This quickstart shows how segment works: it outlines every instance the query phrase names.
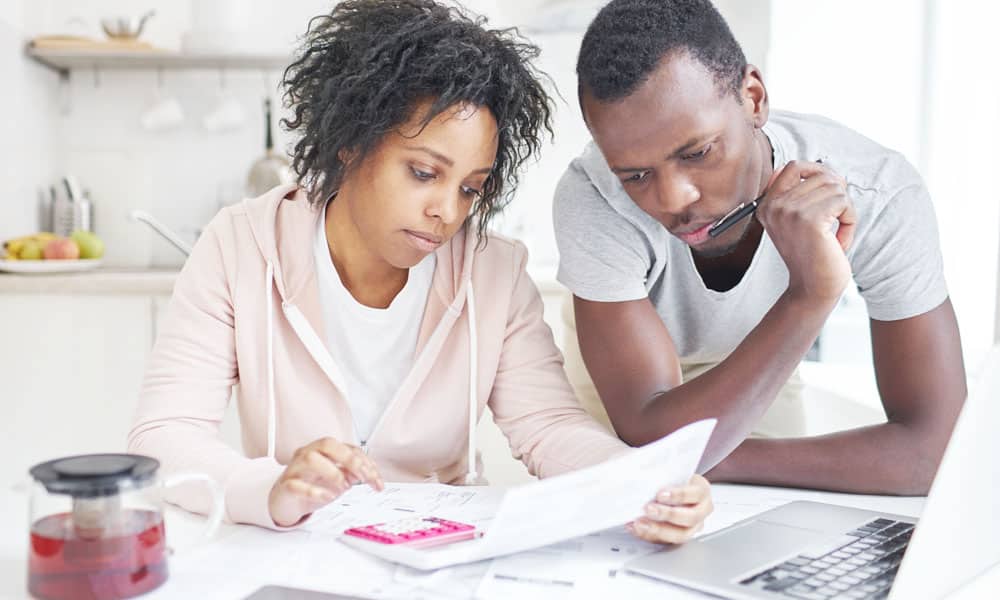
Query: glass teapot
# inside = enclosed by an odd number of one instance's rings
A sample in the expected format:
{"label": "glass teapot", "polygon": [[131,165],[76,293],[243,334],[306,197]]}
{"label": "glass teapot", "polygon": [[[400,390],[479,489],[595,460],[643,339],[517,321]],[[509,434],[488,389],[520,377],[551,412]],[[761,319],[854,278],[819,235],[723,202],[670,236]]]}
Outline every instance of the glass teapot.
{"label": "glass teapot", "polygon": [[112,600],[143,594],[161,585],[167,578],[167,549],[163,513],[163,490],[182,483],[201,482],[207,486],[213,505],[202,539],[209,539],[220,525],[223,509],[222,493],[215,481],[203,474],[184,474],[162,479],[157,476],[159,462],[150,457],[128,454],[94,454],[61,458],[36,465],[29,470],[33,480],[30,502],[30,541],[28,565],[28,591],[33,596],[50,600],[77,599]]}

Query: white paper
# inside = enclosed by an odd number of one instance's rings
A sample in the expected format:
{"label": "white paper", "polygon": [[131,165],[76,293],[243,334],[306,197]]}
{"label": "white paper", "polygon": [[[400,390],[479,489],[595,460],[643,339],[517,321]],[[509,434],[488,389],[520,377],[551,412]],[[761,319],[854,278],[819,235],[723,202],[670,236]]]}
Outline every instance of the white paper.
{"label": "white paper", "polygon": [[499,558],[493,560],[476,593],[476,598],[486,599],[501,598],[516,598],[520,600],[574,598],[589,594],[595,587],[604,585],[604,580],[617,578],[625,561],[658,551],[662,546],[644,541],[630,534],[622,526],[594,534]]}
{"label": "white paper", "polygon": [[[341,538],[346,543],[391,561],[426,570],[486,559],[540,547],[622,525],[642,515],[644,507],[661,488],[684,485],[694,473],[715,424],[715,420],[705,420],[687,426],[660,440],[595,466],[564,475],[514,488],[507,492],[484,536],[480,539],[424,549],[382,544],[348,537]],[[347,520],[336,522],[341,528]]]}
{"label": "white paper", "polygon": [[499,507],[504,493],[503,489],[483,486],[453,486],[442,484],[420,483],[389,483],[382,492],[378,492],[366,485],[355,486],[331,504],[314,513],[302,528],[314,533],[338,536],[345,530],[354,527],[394,521],[416,516],[434,516],[474,525],[482,529],[488,525]]}
{"label": "white paper", "polygon": [[515,488],[507,493],[484,539],[495,556],[546,545],[622,525],[641,516],[645,505],[664,487],[673,487],[685,484],[695,472],[716,420],[702,420],[685,427],[662,439],[622,456],[580,471]]}

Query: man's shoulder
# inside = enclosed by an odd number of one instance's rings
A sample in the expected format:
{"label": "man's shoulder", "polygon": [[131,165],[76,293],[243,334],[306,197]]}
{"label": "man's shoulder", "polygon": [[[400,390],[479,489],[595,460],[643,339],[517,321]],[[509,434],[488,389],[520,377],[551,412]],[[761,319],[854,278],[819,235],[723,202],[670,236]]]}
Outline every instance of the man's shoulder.
{"label": "man's shoulder", "polygon": [[611,171],[597,146],[591,141],[586,145],[581,154],[571,162],[557,184],[553,200],[553,213],[555,228],[559,231],[586,229],[588,225],[614,229],[625,228],[643,233],[646,237],[653,235],[658,225],[635,204],[622,187],[615,174]]}
{"label": "man's shoulder", "polygon": [[849,187],[861,192],[871,192],[880,197],[893,196],[904,188],[923,184],[919,174],[902,153],[885,146],[844,124],[824,116],[786,111],[774,110],[769,120],[768,132],[778,142],[784,163],[790,160],[820,160],[846,179]]}

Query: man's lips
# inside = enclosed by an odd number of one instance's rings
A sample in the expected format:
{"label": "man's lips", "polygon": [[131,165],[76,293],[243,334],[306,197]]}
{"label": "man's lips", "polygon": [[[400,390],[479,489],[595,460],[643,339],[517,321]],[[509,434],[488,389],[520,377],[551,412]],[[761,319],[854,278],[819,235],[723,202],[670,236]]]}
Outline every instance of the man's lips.
{"label": "man's lips", "polygon": [[708,221],[699,225],[695,228],[690,228],[680,231],[672,231],[673,234],[687,244],[693,246],[700,244],[709,239],[709,230],[716,221]]}

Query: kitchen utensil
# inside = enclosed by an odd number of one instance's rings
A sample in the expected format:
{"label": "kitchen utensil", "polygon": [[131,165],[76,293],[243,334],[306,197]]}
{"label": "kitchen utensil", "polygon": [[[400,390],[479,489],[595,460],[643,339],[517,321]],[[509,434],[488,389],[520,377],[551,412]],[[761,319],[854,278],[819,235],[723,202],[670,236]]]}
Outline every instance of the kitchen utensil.
{"label": "kitchen utensil", "polygon": [[213,506],[201,540],[211,539],[221,522],[224,506],[221,489],[208,475],[184,474],[162,479],[157,476],[159,462],[149,457],[129,454],[93,454],[62,458],[35,465],[30,471],[33,481],[29,510],[30,538],[28,565],[28,590],[34,597],[55,600],[82,598],[113,600],[142,594],[160,586],[168,577],[166,541],[163,514],[164,490],[183,483],[200,482],[207,486]]}
{"label": "kitchen utensil", "polygon": [[67,237],[75,230],[91,231],[93,223],[93,206],[88,193],[82,191],[75,176],[67,175],[61,180],[59,185],[52,189],[52,196],[50,214],[51,222],[44,224],[45,228],[60,236]]}
{"label": "kitchen utensil", "polygon": [[293,177],[289,161],[284,155],[274,150],[271,121],[271,101],[269,97],[264,100],[265,120],[265,152],[264,156],[255,161],[251,167],[247,180],[247,197],[257,197],[279,185],[293,181]]}
{"label": "kitchen utensil", "polygon": [[101,26],[107,37],[113,40],[132,40],[136,39],[140,36],[147,21],[155,15],[155,11],[151,10],[139,17],[123,17],[105,18],[101,19]]}

